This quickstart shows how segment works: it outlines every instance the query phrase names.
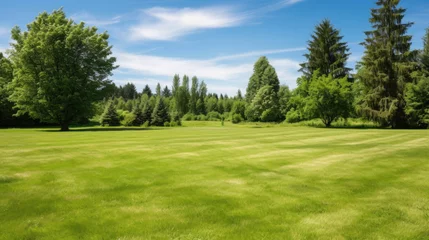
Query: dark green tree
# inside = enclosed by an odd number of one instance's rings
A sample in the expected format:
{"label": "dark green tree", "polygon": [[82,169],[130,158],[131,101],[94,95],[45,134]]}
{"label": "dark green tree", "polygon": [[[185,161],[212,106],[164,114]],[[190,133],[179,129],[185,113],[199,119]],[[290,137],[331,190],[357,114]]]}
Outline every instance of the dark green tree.
{"label": "dark green tree", "polygon": [[411,59],[415,59],[416,52],[410,51],[412,36],[406,35],[408,28],[412,26],[412,23],[404,23],[403,20],[406,9],[397,6],[401,0],[378,0],[377,3],[378,8],[371,10],[371,15],[370,22],[374,30],[366,32],[367,37],[363,45],[366,49],[361,64],[362,66],[358,73],[357,77],[362,85],[362,91],[360,100],[357,107],[358,112],[367,118],[376,121],[385,126],[390,126],[393,128],[403,128],[407,127],[407,120],[405,112],[406,105],[405,96],[406,84],[412,81],[411,74],[416,65]]}
{"label": "dark green tree", "polygon": [[334,78],[341,78],[345,76],[348,76],[351,69],[346,67],[347,62],[349,55],[349,49],[346,42],[342,42],[343,37],[340,35],[340,31],[333,26],[329,20],[323,20],[316,28],[316,29],[311,37],[312,38],[308,43],[308,53],[304,55],[307,60],[304,64],[302,62],[300,71],[304,73],[304,75],[310,78],[315,71],[319,70],[320,74],[325,75],[331,74]]}
{"label": "dark green tree", "polygon": [[146,84],[142,92],[142,95],[146,94],[149,98],[153,95],[151,90],[149,86]]}
{"label": "dark green tree", "polygon": [[199,91],[198,93],[199,85],[198,78],[194,76],[192,79],[191,90],[190,94],[189,109],[191,113],[196,114],[197,114],[197,102],[199,98]]}
{"label": "dark green tree", "polygon": [[157,102],[152,114],[152,118],[151,125],[158,126],[164,126],[164,123],[169,122],[170,122],[170,118],[168,112],[168,110],[164,102],[164,98],[160,97]]}
{"label": "dark green tree", "polygon": [[110,126],[118,126],[120,125],[120,121],[119,116],[116,110],[116,108],[113,102],[114,101],[109,101],[107,105],[106,106],[105,110],[101,117],[100,122],[100,123],[103,127],[106,123],[107,124]]}
{"label": "dark green tree", "polygon": [[173,97],[177,99],[180,85],[180,76],[176,74],[175,76],[174,74],[172,88],[172,93]]}
{"label": "dark green tree", "polygon": [[284,86],[280,86],[280,89],[278,93],[279,102],[279,106],[280,114],[283,120],[285,118],[287,113],[290,109],[290,100],[292,96],[292,94],[288,87],[289,86],[282,85]]}
{"label": "dark green tree", "polygon": [[166,98],[170,98],[172,95],[172,94],[169,88],[167,87],[169,86],[165,86],[165,87],[162,92],[162,96]]}
{"label": "dark green tree", "polygon": [[161,97],[162,95],[160,94],[162,94],[161,90],[161,86],[159,82],[156,87],[156,95],[157,97]]}
{"label": "dark green tree", "polygon": [[144,120],[142,108],[139,106],[137,106],[133,111],[134,116],[135,116],[134,120],[132,124],[134,126],[141,126],[145,122]]}
{"label": "dark green tree", "polygon": [[144,106],[143,108],[142,117],[142,122],[144,123],[148,122],[150,124],[152,120],[153,107],[152,106],[150,102],[151,101],[147,101]]}
{"label": "dark green tree", "polygon": [[429,28],[427,28],[426,31],[425,35],[423,38],[423,43],[424,47],[420,55],[420,64],[424,74],[428,76],[429,76]]}
{"label": "dark green tree", "polygon": [[61,125],[61,130],[68,131],[70,124],[92,115],[93,109],[92,103],[103,98],[101,90],[111,82],[107,80],[115,66],[115,58],[111,56],[111,47],[108,42],[109,36],[106,32],[99,34],[96,27],[86,27],[84,23],[78,24],[67,18],[63,10],[59,9],[49,14],[45,12],[40,14],[33,22],[27,25],[27,31],[23,32],[16,26],[12,31],[13,47],[11,58],[14,65],[14,78],[11,84],[14,91],[10,97],[18,110],[16,114],[21,115],[27,113],[32,117],[47,122],[57,123]]}
{"label": "dark green tree", "polygon": [[126,100],[134,99],[137,98],[138,94],[135,85],[132,83],[126,83],[122,88],[122,93],[123,91],[122,97]]}

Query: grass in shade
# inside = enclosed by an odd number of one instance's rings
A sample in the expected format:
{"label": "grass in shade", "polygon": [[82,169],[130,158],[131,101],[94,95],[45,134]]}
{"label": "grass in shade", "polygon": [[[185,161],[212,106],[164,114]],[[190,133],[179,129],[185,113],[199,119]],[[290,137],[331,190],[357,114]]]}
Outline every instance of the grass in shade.
{"label": "grass in shade", "polygon": [[352,129],[331,129],[300,127],[268,127],[261,125],[222,126],[218,123],[185,123],[188,127],[154,130],[90,128],[67,132],[37,129],[0,130],[0,239],[238,239],[429,239],[429,132],[413,130]]}

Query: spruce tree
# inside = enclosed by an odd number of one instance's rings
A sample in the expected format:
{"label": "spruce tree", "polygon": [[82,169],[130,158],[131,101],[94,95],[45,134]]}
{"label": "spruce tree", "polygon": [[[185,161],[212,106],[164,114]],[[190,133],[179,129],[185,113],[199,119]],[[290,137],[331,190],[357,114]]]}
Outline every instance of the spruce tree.
{"label": "spruce tree", "polygon": [[156,87],[156,95],[157,97],[161,97],[161,87],[159,82]]}
{"label": "spruce tree", "polygon": [[110,126],[119,126],[120,124],[119,116],[116,110],[116,108],[113,102],[114,101],[109,101],[107,105],[103,114],[102,114],[100,122],[103,127],[106,123],[107,124]]}
{"label": "spruce tree", "polygon": [[331,74],[334,78],[341,78],[347,76],[351,69],[346,67],[347,60],[349,56],[349,49],[346,42],[342,42],[343,37],[340,35],[340,31],[333,26],[329,20],[323,20],[316,28],[316,29],[311,37],[312,38],[308,43],[308,53],[304,55],[307,60],[304,64],[302,62],[300,71],[303,72],[306,77],[311,78],[312,74],[317,70],[323,75],[327,75]]}
{"label": "spruce tree", "polygon": [[134,109],[133,113],[135,116],[135,118],[133,122],[133,126],[140,126],[145,122],[144,120],[142,108],[139,106],[138,106]]}
{"label": "spruce tree", "polygon": [[165,86],[165,87],[162,92],[162,96],[168,98],[172,96],[170,89],[169,90],[168,86]]}
{"label": "spruce tree", "polygon": [[150,124],[152,120],[152,115],[153,109],[149,101],[147,101],[144,106],[143,108],[142,117],[142,122],[144,123],[148,122]]}
{"label": "spruce tree", "polygon": [[406,9],[397,6],[401,0],[378,0],[377,3],[378,8],[371,10],[371,14],[370,23],[372,24],[373,30],[366,32],[367,39],[361,44],[366,48],[364,56],[362,60],[362,67],[358,74],[358,78],[362,85],[361,99],[358,104],[358,109],[361,114],[367,118],[376,121],[385,126],[390,126],[394,128],[402,128],[407,127],[407,121],[405,112],[406,104],[405,97],[406,83],[411,82],[411,72],[415,67],[415,63],[411,61],[415,56],[415,52],[410,51],[412,36],[406,35],[407,31],[412,25],[410,22],[404,23],[403,20]]}
{"label": "spruce tree", "polygon": [[420,55],[420,64],[424,74],[428,76],[429,76],[429,27],[426,31],[425,35],[423,38],[423,43],[424,47]]}
{"label": "spruce tree", "polygon": [[170,119],[168,114],[168,110],[164,102],[164,99],[160,97],[157,102],[152,114],[152,118],[151,125],[158,126],[164,126],[165,121],[166,122],[170,122]]}
{"label": "spruce tree", "polygon": [[152,95],[152,92],[149,86],[147,85],[146,84],[142,92],[142,96],[144,94],[148,95],[149,99]]}

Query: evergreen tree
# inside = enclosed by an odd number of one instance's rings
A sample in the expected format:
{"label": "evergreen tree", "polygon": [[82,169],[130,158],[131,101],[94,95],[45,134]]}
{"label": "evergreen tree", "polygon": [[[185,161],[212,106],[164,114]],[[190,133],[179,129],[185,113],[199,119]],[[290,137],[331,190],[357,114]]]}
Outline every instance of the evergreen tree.
{"label": "evergreen tree", "polygon": [[260,89],[252,101],[252,102],[246,110],[246,117],[251,121],[273,122],[278,121],[279,117],[279,112],[277,95],[274,90],[272,86],[266,85]]}
{"label": "evergreen tree", "polygon": [[172,91],[173,97],[177,98],[178,97],[178,93],[180,85],[180,79],[179,75],[175,74],[177,75],[174,75],[173,80]]}
{"label": "evergreen tree", "polygon": [[103,127],[106,123],[107,124],[110,126],[119,126],[120,124],[119,116],[113,103],[113,101],[109,101],[107,105],[103,114],[102,114],[100,122]]}
{"label": "evergreen tree", "polygon": [[172,94],[169,88],[167,87],[169,86],[165,86],[164,90],[163,88],[162,96],[166,98],[168,98],[172,96]]}
{"label": "evergreen tree", "polygon": [[122,88],[122,94],[121,96],[126,100],[135,99],[137,96],[137,91],[135,85],[132,83],[126,83]]}
{"label": "evergreen tree", "polygon": [[198,89],[199,87],[198,78],[194,76],[192,79],[192,83],[191,88],[189,105],[189,109],[191,113],[196,114],[197,112],[197,102],[199,98],[199,94]]}
{"label": "evergreen tree", "polygon": [[166,122],[170,122],[170,119],[168,114],[168,110],[164,102],[164,98],[160,97],[157,102],[152,114],[152,118],[151,125],[158,126],[164,126],[165,121]]}
{"label": "evergreen tree", "polygon": [[274,68],[270,65],[264,70],[264,72],[261,79],[262,81],[262,85],[265,86],[267,85],[272,87],[275,93],[276,93],[279,91],[280,87],[280,83],[276,72]]}
{"label": "evergreen tree", "polygon": [[424,74],[427,76],[429,76],[429,28],[427,28],[425,35],[423,38],[423,43],[424,47],[420,55],[420,64]]}
{"label": "evergreen tree", "polygon": [[144,120],[142,108],[138,106],[134,109],[133,113],[135,117],[135,118],[132,124],[134,126],[141,126],[145,122]]}
{"label": "evergreen tree", "polygon": [[142,122],[144,123],[148,122],[150,124],[152,120],[152,115],[153,109],[151,105],[150,101],[147,101],[144,106],[143,108],[142,117]]}
{"label": "evergreen tree", "polygon": [[157,97],[161,97],[162,96],[161,93],[161,87],[159,82],[156,87],[156,95]]}
{"label": "evergreen tree", "polygon": [[313,33],[312,38],[308,43],[308,53],[304,55],[307,60],[307,62],[301,64],[301,68],[300,71],[304,73],[305,76],[310,77],[317,70],[319,70],[320,74],[326,76],[330,74],[335,78],[341,78],[348,75],[351,69],[346,67],[347,62],[349,55],[349,49],[346,42],[342,42],[343,37],[340,35],[340,31],[334,28],[334,27],[329,20],[323,20],[316,28],[315,32]]}
{"label": "evergreen tree", "polygon": [[362,97],[358,104],[358,111],[365,117],[376,121],[385,126],[390,126],[394,128],[403,128],[407,126],[407,121],[405,111],[406,104],[404,96],[405,96],[406,83],[411,82],[411,71],[415,68],[415,64],[411,61],[415,56],[415,52],[410,51],[412,36],[406,35],[408,28],[412,26],[412,23],[404,23],[403,20],[406,9],[397,6],[401,0],[378,0],[377,5],[379,8],[371,10],[371,16],[370,21],[374,30],[366,32],[367,37],[363,45],[366,49],[365,54],[362,60],[362,67],[357,75],[362,85]]}
{"label": "evergreen tree", "polygon": [[264,56],[258,59],[254,66],[253,74],[249,80],[248,86],[246,92],[246,100],[249,104],[251,102],[258,91],[263,85],[262,82],[262,77],[265,71],[265,70],[269,65],[268,59]]}
{"label": "evergreen tree", "polygon": [[239,89],[237,93],[237,98],[238,100],[242,100],[243,99],[241,90]]}
{"label": "evergreen tree", "polygon": [[142,92],[142,95],[145,94],[150,98],[152,96],[152,92],[149,86],[146,84]]}

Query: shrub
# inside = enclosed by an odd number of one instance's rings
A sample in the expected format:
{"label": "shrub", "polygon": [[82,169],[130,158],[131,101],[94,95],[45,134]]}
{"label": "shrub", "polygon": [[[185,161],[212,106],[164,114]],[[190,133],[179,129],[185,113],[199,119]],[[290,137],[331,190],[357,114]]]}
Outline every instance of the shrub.
{"label": "shrub", "polygon": [[123,114],[124,114],[121,121],[121,125],[126,126],[133,126],[133,123],[136,117],[135,114],[127,112],[128,111],[124,111]]}
{"label": "shrub", "polygon": [[146,128],[150,126],[150,122],[148,121],[147,121],[143,123],[142,127]]}
{"label": "shrub", "polygon": [[235,113],[232,117],[232,122],[233,124],[237,124],[243,121],[242,117],[241,115],[236,113],[236,115]]}
{"label": "shrub", "polygon": [[178,124],[174,121],[171,121],[170,124],[171,127],[176,127],[177,125]]}
{"label": "shrub", "polygon": [[186,114],[181,118],[186,121],[191,121],[196,120],[196,116],[195,115],[191,113],[188,113]]}
{"label": "shrub", "polygon": [[213,112],[209,112],[207,115],[207,120],[212,121],[217,121],[221,119],[221,114],[219,112],[211,111]]}
{"label": "shrub", "polygon": [[300,115],[298,111],[292,108],[286,115],[286,122],[291,123],[296,123],[300,121],[301,121],[301,119]]}
{"label": "shrub", "polygon": [[164,127],[170,127],[170,123],[169,122],[165,122],[164,125]]}

